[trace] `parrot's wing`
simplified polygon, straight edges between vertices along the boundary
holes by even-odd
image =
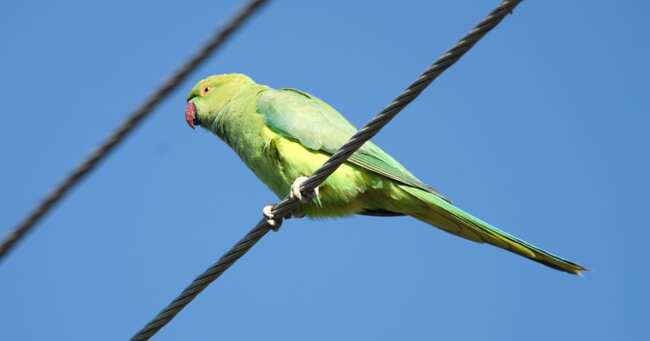
[[[308,149],[322,151],[331,155],[339,149],[357,130],[349,121],[333,108],[323,101],[307,93],[294,89],[266,89],[258,96],[257,105],[257,111],[264,117],[269,128],[287,138],[297,141]],[[414,176],[403,166],[371,141],[368,141],[347,160],[351,163],[406,185],[422,189],[434,194],[447,201],[449,200]]]

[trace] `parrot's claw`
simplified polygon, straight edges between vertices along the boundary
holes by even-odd
[[[299,176],[294,182],[291,186],[290,196],[294,199],[296,199],[304,203],[311,201],[315,197],[319,197],[319,189],[320,188],[316,187],[311,195],[307,196],[302,194],[300,190],[301,185],[309,178],[305,176]]]
[[[267,223],[273,231],[278,231],[280,227],[282,224],[282,219],[277,219],[272,212],[272,210],[274,206],[272,205],[268,205],[264,207],[263,208],[262,213]]]

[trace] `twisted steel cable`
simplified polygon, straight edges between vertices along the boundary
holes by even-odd
[[[375,135],[393,118],[405,107],[410,103],[432,82],[445,70],[455,63],[487,33],[492,29],[522,1],[520,0],[505,0],[482,21],[466,35],[458,41],[456,45],[441,56],[383,110],[355,134],[312,175],[301,186],[301,194],[308,197],[313,194],[315,189],[359,148],[367,141]],[[272,212],[276,222],[273,227],[269,224],[266,218],[261,219],[253,229],[214,264],[196,279],[175,299],[130,340],[134,341],[148,340],[164,326],[202,291],[222,274],[236,261],[241,257],[271,229],[277,230],[283,219],[289,217],[291,213],[299,204],[298,200],[287,197],[273,207]]]
[[[0,245],[0,261],[9,253],[19,240],[23,238],[64,196],[70,190],[76,185],[118,146],[162,101],[186,79],[189,74],[193,71],[229,38],[259,7],[268,1],[266,0],[253,0],[248,3],[231,21],[214,35],[206,44],[139,106],[117,130],[112,134],[91,154],[61,183],[45,197],[37,207],[18,225],[7,235]]]

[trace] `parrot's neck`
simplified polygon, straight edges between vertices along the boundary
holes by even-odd
[[[248,147],[247,139],[252,134],[257,136],[264,127],[264,123],[262,117],[257,113],[256,106],[256,98],[259,93],[269,87],[253,83],[242,87],[225,101],[223,105],[215,115],[213,120],[207,129],[214,133],[238,153],[243,157],[242,153],[248,153]]]

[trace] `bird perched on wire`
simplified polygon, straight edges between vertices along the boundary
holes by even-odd
[[[307,198],[300,193],[300,185],[358,130],[339,113],[321,99],[302,91],[288,88],[275,89],[259,84],[244,74],[224,74],[209,77],[197,83],[188,94],[185,118],[190,127],[200,126],[214,133],[230,146],[256,175],[263,182],[280,198],[290,195],[302,202],[294,216],[335,217],[357,214],[379,216],[393,216],[408,215],[453,234],[477,242],[491,244],[556,269],[578,275],[586,268],[541,249],[490,225],[453,205],[448,199],[422,182],[397,161],[372,142],[368,141],[318,187],[313,197]],[[274,223],[270,205],[262,210],[270,224]]]

